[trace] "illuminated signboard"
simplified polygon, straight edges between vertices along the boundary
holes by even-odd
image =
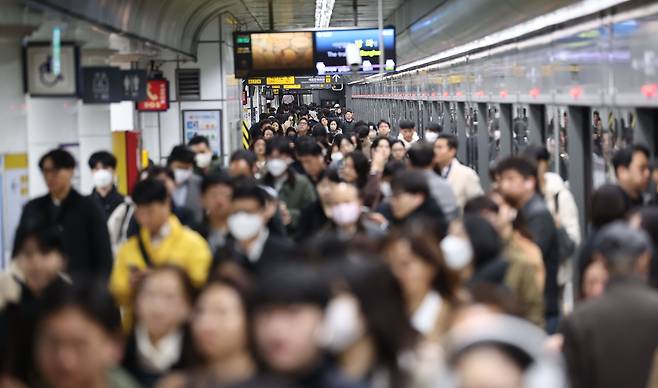
[[[169,109],[169,82],[163,79],[147,80],[147,99],[137,103],[137,110],[142,111],[165,111]]]
[[[285,75],[283,74],[314,74],[314,52],[313,47],[314,41],[313,32],[307,31],[303,32],[239,33],[234,33],[234,56],[236,67],[235,71],[236,77]]]
[[[346,62],[345,48],[348,43],[356,44],[360,51],[362,62],[359,73],[374,73],[379,72],[379,58],[380,54],[378,29],[353,29],[350,30],[319,31],[315,33],[315,52],[316,72],[321,75],[335,73],[351,73],[351,68]],[[395,33],[395,28],[384,28],[383,33],[384,55],[384,71],[394,71],[396,66]]]

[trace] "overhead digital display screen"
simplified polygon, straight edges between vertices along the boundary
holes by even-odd
[[[353,72],[347,62],[345,47],[349,44],[355,44],[363,61],[357,72],[361,73],[379,73],[379,29],[350,29],[350,30],[282,32],[234,32],[234,45],[235,77],[242,78],[287,75],[327,75]],[[383,71],[394,71],[396,66],[395,28],[385,28],[383,32],[384,54],[385,62]]]
[[[379,72],[379,29],[354,29],[352,30],[319,31],[315,33],[315,65],[317,74],[348,73],[352,71],[346,60],[345,47],[352,42],[359,48],[362,62],[359,72],[364,73]],[[384,54],[385,63],[384,67],[385,71],[394,71],[396,66],[395,33],[395,28],[385,28],[383,32]]]
[[[311,74],[315,72],[313,51],[313,32],[275,32],[273,33],[238,33],[234,35],[236,67],[236,77],[277,75],[288,74]]]

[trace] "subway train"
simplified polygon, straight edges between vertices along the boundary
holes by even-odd
[[[605,183],[615,181],[611,158],[614,151],[634,142],[645,143],[653,153],[657,147],[655,134],[658,102],[658,86],[655,75],[658,70],[658,59],[653,43],[658,25],[658,4],[646,4],[638,6],[637,2],[592,16],[573,19],[553,28],[546,28],[517,38],[488,45],[485,39],[479,47],[466,52],[447,57],[436,62],[385,76],[372,76],[350,85],[351,103],[357,117],[373,119],[390,118],[394,127],[402,119],[413,120],[420,131],[431,122],[440,122],[444,131],[456,134],[460,143],[459,158],[478,172],[485,188],[489,185],[489,166],[497,159],[520,151],[530,143],[546,144],[552,155],[551,167],[568,182],[579,207],[582,227],[587,223],[587,199],[592,190]]]

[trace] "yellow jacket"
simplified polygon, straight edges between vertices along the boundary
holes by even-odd
[[[144,229],[140,227],[140,234],[146,250],[151,260],[153,266],[168,264],[179,266],[187,272],[194,284],[198,287],[202,286],[206,280],[211,262],[212,256],[207,242],[197,233],[182,225],[173,214],[169,220],[170,233],[159,243],[157,247],[153,247],[149,233]],[[130,281],[131,275],[131,267],[143,270],[148,268],[141,253],[137,236],[133,236],[119,248],[110,279],[110,290],[121,307],[130,308],[132,297],[132,293]]]

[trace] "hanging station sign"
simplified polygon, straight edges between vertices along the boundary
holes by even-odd
[[[146,81],[146,100],[137,102],[137,111],[165,111],[169,109],[169,81],[165,79],[155,79]]]

